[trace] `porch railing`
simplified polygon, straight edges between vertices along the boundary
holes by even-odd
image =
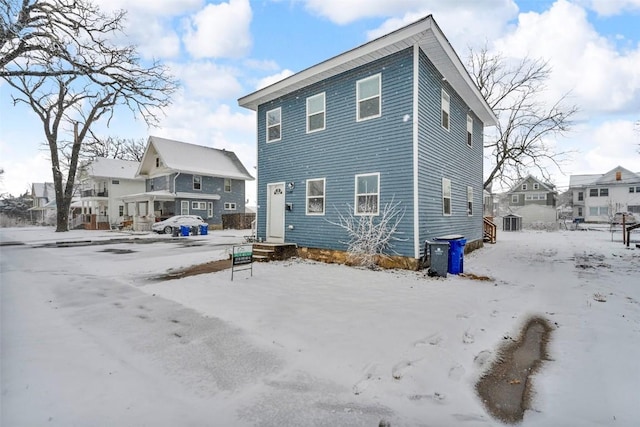
[[[496,243],[497,239],[497,227],[495,223],[493,223],[492,219],[488,217],[483,217],[483,240],[490,243]]]

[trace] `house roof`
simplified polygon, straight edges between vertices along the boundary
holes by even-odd
[[[417,44],[447,81],[464,100],[485,125],[492,126],[497,123],[497,118],[470,77],[464,65],[430,14],[420,20],[304,70],[289,77],[243,97],[238,100],[239,105],[256,111],[258,106],[294,91],[405,49]]]
[[[569,187],[583,187],[591,185],[606,185],[619,184],[640,183],[640,173],[634,173],[620,166],[618,166],[603,174],[570,175]],[[620,172],[620,179],[617,179],[617,172]]]
[[[48,182],[43,183],[32,183],[32,196],[38,198],[46,198],[48,201],[55,200],[55,190],[54,183]]]
[[[142,178],[136,176],[140,163],[136,161],[128,161],[119,159],[103,158],[96,158],[86,166],[86,172],[88,176],[95,177],[138,180]]]
[[[162,160],[165,170],[200,175],[212,176],[244,180],[254,180],[234,152],[222,149],[217,149],[158,137],[150,136],[141,162],[137,172],[137,176],[149,176],[155,165],[155,157],[157,156]]]

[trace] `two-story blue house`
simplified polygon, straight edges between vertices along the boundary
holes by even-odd
[[[198,215],[214,227],[221,227],[223,213],[243,213],[245,208],[245,181],[254,179],[233,152],[158,137],[150,136],[136,175],[145,179],[145,189],[143,193],[131,194],[121,197],[124,202],[124,216],[130,219],[134,230],[149,230],[152,223],[176,215]]]
[[[391,202],[398,203],[403,213],[393,253],[404,267],[416,267],[423,254],[425,240],[452,234],[463,235],[472,249],[483,244],[483,129],[496,123],[497,119],[470,77],[460,59],[432,17],[428,17],[309,68],[239,99],[239,105],[257,112],[258,202],[257,237],[267,241],[296,243],[308,257],[331,251],[345,251],[346,231],[337,225],[339,214],[378,215]]]

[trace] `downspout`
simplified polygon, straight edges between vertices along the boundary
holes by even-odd
[[[181,173],[181,172],[178,171],[174,178],[173,183],[173,192],[176,198],[177,198],[176,180]],[[181,206],[179,211],[178,211],[177,207],[179,206],[175,205],[175,198],[174,200],[174,214],[178,215],[178,214],[182,215]]]

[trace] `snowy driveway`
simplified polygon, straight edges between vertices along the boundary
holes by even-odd
[[[1,246],[2,370],[1,425],[235,426],[376,425],[384,418],[394,426],[429,425],[499,426],[486,412],[472,387],[502,342],[509,339],[529,315],[543,315],[558,328],[552,333],[551,358],[535,377],[534,409],[526,414],[522,426],[633,425],[640,417],[640,364],[636,361],[640,342],[640,250],[626,249],[604,232],[544,232],[500,233],[498,242],[465,257],[465,271],[492,278],[482,282],[449,275],[448,279],[426,278],[421,273],[401,271],[372,272],[342,266],[294,261],[255,265],[253,278],[240,272],[231,283],[229,270],[158,283],[147,279],[173,268],[224,258],[227,245],[243,236],[220,232],[192,239],[193,246],[162,242],[57,248],[40,246],[59,235],[9,229],[0,231],[3,242],[22,239],[27,245]]]

